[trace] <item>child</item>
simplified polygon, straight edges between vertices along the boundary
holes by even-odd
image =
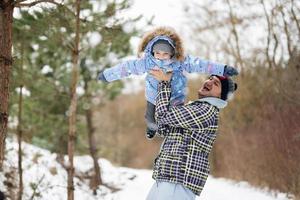
[[[139,59],[127,61],[105,70],[99,74],[98,79],[106,82],[110,82],[124,78],[132,74],[141,75],[156,67],[162,68],[165,73],[172,70],[173,72],[171,80],[171,105],[176,106],[184,103],[186,96],[186,91],[185,91],[187,80],[183,72],[185,71],[191,73],[195,72],[227,76],[237,75],[238,73],[235,68],[194,57],[188,56],[184,56],[184,52],[182,42],[178,34],[172,28],[166,27],[159,27],[144,35],[138,50],[138,54],[145,53]],[[148,74],[146,75],[146,83],[145,94],[147,102],[147,105],[145,117],[147,126],[146,135],[148,139],[152,139],[156,133],[157,127],[155,120],[155,98],[156,100],[158,82],[155,78]]]

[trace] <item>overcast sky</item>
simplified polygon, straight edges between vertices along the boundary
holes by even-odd
[[[150,17],[153,16],[155,17],[153,23],[156,25],[172,26],[175,28],[179,25],[182,20],[183,16],[183,5],[184,1],[180,0],[132,0],[133,2],[133,6],[132,10],[136,13],[138,13],[142,14],[146,17]]]

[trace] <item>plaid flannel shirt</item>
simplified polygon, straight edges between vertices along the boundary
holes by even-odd
[[[217,107],[205,102],[195,101],[186,105],[174,107],[170,107],[169,105],[171,90],[170,83],[166,82],[161,82],[159,86],[156,109],[156,115],[158,126],[158,133],[166,137],[165,138],[160,151],[154,162],[153,178],[158,181],[163,181],[175,183],[179,183],[193,191],[196,195],[200,195],[208,176],[210,169],[208,159],[209,154],[216,137],[219,111]]]

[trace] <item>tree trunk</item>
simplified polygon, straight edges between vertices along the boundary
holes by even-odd
[[[2,0],[0,4],[0,170],[2,167],[4,159],[5,145],[5,141],[7,132],[8,118],[8,113],[9,91],[9,87],[10,75],[12,63],[12,34],[13,12],[14,7],[11,0]]]
[[[19,187],[18,196],[18,200],[22,200],[23,188],[23,178],[22,161],[22,125],[22,98],[23,100],[22,91],[23,87],[21,84],[20,88],[19,101],[19,105],[18,122],[17,132],[18,134],[18,163],[19,181]]]
[[[22,200],[23,190],[23,179],[22,160],[22,134],[23,136],[22,122],[23,100],[23,96],[22,92],[23,88],[23,83],[21,83],[20,86],[19,100],[18,107],[19,107],[18,112],[18,124],[17,128],[18,140],[18,165],[19,179],[19,183],[18,200]],[[21,82],[23,79],[23,69],[24,51],[24,46],[22,42],[21,47],[21,62],[20,66],[21,70],[20,72],[20,76]]]
[[[22,121],[23,103],[23,83],[21,82],[20,85],[19,104],[18,123],[17,131],[18,135],[19,152],[18,153],[18,162],[19,180],[19,185],[18,200],[22,200],[23,190],[23,176],[22,157],[22,142],[23,128]],[[25,44],[21,43],[21,61],[20,68],[21,66],[20,77],[20,78],[22,82],[23,78],[23,70],[24,52],[24,45]]]
[[[68,200],[74,200],[74,184],[73,180],[74,174],[74,166],[73,162],[74,152],[74,146],[76,130],[76,118],[77,98],[76,91],[78,75],[78,68],[79,46],[79,35],[80,17],[79,19],[80,13],[80,0],[76,0],[76,22],[75,35],[76,33],[74,47],[72,54],[72,61],[73,65],[72,74],[71,87],[70,85],[71,93],[71,102],[69,110],[69,129],[68,150],[69,161],[68,168]]]
[[[98,187],[98,186],[102,184],[102,180],[100,171],[100,167],[98,161],[96,144],[95,139],[95,133],[94,135],[95,129],[92,121],[93,113],[91,109],[90,109],[86,111],[86,117],[88,129],[89,148],[91,156],[93,160],[94,166],[94,176],[92,177],[91,184],[91,188],[96,196],[96,191]]]

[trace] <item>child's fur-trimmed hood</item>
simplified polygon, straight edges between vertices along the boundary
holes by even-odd
[[[183,61],[185,57],[184,54],[184,50],[182,41],[178,34],[177,34],[173,28],[169,27],[158,27],[153,30],[149,31],[150,32],[145,33],[139,45],[138,50],[138,55],[141,55],[144,51],[148,43],[154,38],[158,36],[164,36],[168,37],[174,42],[175,48],[175,58],[179,61]]]

